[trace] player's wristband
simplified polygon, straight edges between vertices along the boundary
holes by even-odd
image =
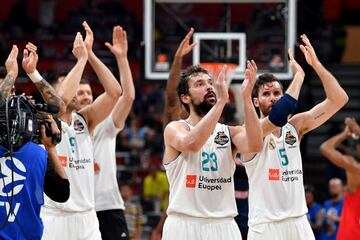
[[[287,123],[287,119],[290,114],[291,114],[296,110],[297,106],[297,100],[291,96],[287,94],[283,96],[273,105],[271,110],[269,114],[269,120],[275,125],[279,127],[283,126]]]
[[[28,76],[32,81],[34,83],[40,82],[43,78],[37,70],[34,71],[34,72],[27,74]]]
[[[358,140],[359,140],[360,136],[354,133],[352,133],[351,137],[353,138],[351,139]]]

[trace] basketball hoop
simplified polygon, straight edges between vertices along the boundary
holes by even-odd
[[[206,62],[204,63],[200,63],[199,65],[209,71],[209,72],[213,77],[213,78],[215,81],[218,77],[224,65],[227,65],[226,73],[226,80],[228,87],[231,83],[232,79],[232,75],[235,70],[235,69],[239,66],[233,63],[229,63],[211,62]]]

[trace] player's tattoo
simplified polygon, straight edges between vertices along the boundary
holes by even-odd
[[[319,115],[315,116],[314,120],[315,119],[318,119],[319,118],[325,114],[325,112],[320,113]]]
[[[15,78],[16,79],[12,74],[7,74],[3,81],[0,84],[0,92],[4,94],[5,94],[5,96],[11,95],[10,94],[10,93],[15,82]]]
[[[43,79],[40,81],[35,83],[36,86],[40,92],[46,102],[57,106],[60,108],[61,108],[65,107],[65,103],[63,101],[56,93],[56,92],[52,86],[44,79]]]

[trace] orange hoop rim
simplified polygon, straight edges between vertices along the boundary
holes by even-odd
[[[224,65],[227,65],[227,71],[231,71],[235,70],[238,66],[237,64],[232,63],[214,62],[202,62],[204,63],[200,63],[199,65],[207,70],[213,74],[213,75],[218,76],[221,70]]]

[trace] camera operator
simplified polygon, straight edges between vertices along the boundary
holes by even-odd
[[[17,62],[18,48],[14,45],[5,64],[7,73],[4,79],[0,80],[0,116],[2,116],[1,127],[2,131],[0,145],[0,239],[41,239],[43,232],[43,225],[40,216],[40,209],[44,202],[44,192],[53,200],[59,202],[65,202],[69,197],[69,182],[60,162],[58,158],[55,145],[52,137],[59,135],[60,131],[53,118],[49,115],[45,121],[46,121],[50,131],[50,138],[45,131],[45,126],[41,126],[41,141],[43,146],[33,143],[32,138],[23,138],[18,127],[21,110],[29,110],[27,106],[32,104],[25,97],[12,95],[12,91],[18,72],[18,66]],[[64,104],[49,84],[43,78],[35,84],[47,102],[51,103],[61,109]],[[28,73],[31,68],[26,68],[34,62],[34,54],[24,50],[23,67],[25,63],[24,70]],[[11,107],[16,114],[9,114],[9,99],[19,99],[25,107],[22,109],[19,104]],[[28,48],[32,47],[27,45]]]

